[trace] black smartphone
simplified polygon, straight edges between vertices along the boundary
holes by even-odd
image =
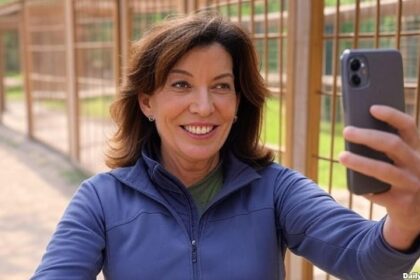
[[[372,105],[386,105],[397,109],[404,112],[405,108],[404,97],[403,74],[402,57],[398,50],[392,49],[353,49],[344,51],[341,57],[341,83],[345,125],[349,125],[357,127],[375,129],[393,133],[398,133],[395,129],[383,122],[376,119],[370,114],[369,110]],[[388,191],[391,185],[374,178],[362,174],[353,170],[347,169],[347,184],[350,191],[356,194],[378,193]],[[345,145],[347,150],[367,157],[392,163],[392,162],[385,154],[372,149],[363,145],[351,143],[346,141]]]

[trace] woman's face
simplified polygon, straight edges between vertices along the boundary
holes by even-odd
[[[165,163],[165,156],[175,160],[180,159],[195,162],[215,159],[228,136],[235,117],[239,101],[235,91],[232,59],[228,52],[217,42],[207,46],[194,48],[183,56],[171,70],[164,85],[155,91],[152,96],[140,95],[139,99],[141,108],[145,115],[154,117],[158,133],[161,139],[161,154]]]

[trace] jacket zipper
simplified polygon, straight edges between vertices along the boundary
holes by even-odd
[[[195,264],[197,261],[197,249],[196,240],[192,240],[191,242],[192,248],[192,262]]]

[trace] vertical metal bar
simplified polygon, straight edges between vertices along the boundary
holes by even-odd
[[[284,0],[280,0],[279,19],[279,28],[278,37],[279,35],[278,44],[278,57],[279,79],[279,131],[278,135],[279,141],[278,145],[279,147],[279,151],[278,155],[279,161],[283,163],[283,156],[284,150],[282,150],[284,146],[283,139],[283,122],[284,124],[283,115],[283,102],[284,96],[283,73],[283,56],[284,46],[283,44],[284,40],[283,35],[284,19],[283,15],[284,5]]]
[[[402,0],[398,0],[397,15],[397,20],[396,37],[396,48],[399,49],[400,49],[401,39],[401,34],[402,16]]]
[[[297,71],[295,71],[296,63],[295,65],[296,53],[295,48],[289,46],[293,46],[297,36],[296,31],[296,16],[297,5],[295,0],[291,0],[288,5],[287,32],[287,40],[288,44],[287,53],[287,65],[286,71],[287,75],[286,94],[286,127],[285,150],[285,157],[284,164],[289,167],[293,166],[293,127],[294,119],[293,108],[294,102],[295,82],[296,78],[294,73]]]
[[[75,28],[74,1],[70,0],[65,0],[64,7],[65,11],[66,45],[67,87],[68,101],[67,99],[68,113],[69,135],[69,149],[70,159],[74,162],[78,163],[80,160],[80,135],[79,112],[79,108],[77,82],[75,44]]]
[[[242,21],[242,0],[239,0],[238,3],[238,22],[241,23]]]
[[[353,43],[353,47],[356,48],[359,46],[359,35],[360,29],[359,31],[360,25],[360,0],[356,0],[356,8],[354,19],[354,32]]]
[[[337,83],[338,67],[338,63],[339,43],[340,21],[340,0],[337,0],[336,7],[336,11],[335,26],[333,44],[334,45],[333,50],[333,71],[332,75],[333,79],[332,92],[332,99],[330,104],[332,104],[332,115],[334,115],[335,111],[337,92]],[[331,193],[332,191],[332,178],[333,164],[334,144],[333,146],[334,138],[335,125],[334,121],[331,121],[331,144],[329,154],[329,164],[328,175],[329,173],[328,182],[328,192]],[[333,119],[333,116],[330,118]]]
[[[380,0],[376,0],[376,7],[375,24],[375,36],[374,34],[375,42],[375,48],[379,48],[380,30],[380,23],[381,9]]]
[[[380,0],[376,0],[376,5],[375,24],[374,45],[375,48],[379,48],[380,29],[380,15],[381,9],[380,4]],[[370,201],[369,202],[369,219],[371,220],[373,217],[374,204]]]
[[[252,36],[255,38],[255,11],[254,2],[256,1],[252,0],[250,2],[250,8],[251,24],[251,29],[250,31]]]
[[[31,84],[31,79],[30,77],[32,69],[32,53],[30,53],[30,46],[31,42],[28,28],[29,14],[29,8],[26,0],[22,0],[22,6],[21,15],[22,19],[20,25],[20,41],[22,45],[22,60],[23,66],[24,90],[26,105],[27,130],[27,134],[30,139],[34,139],[34,123],[33,104]]]
[[[264,77],[267,83],[269,70],[268,53],[269,49],[268,42],[268,5],[267,0],[264,0],[264,62],[265,66],[264,73]]]
[[[355,12],[354,29],[353,46],[353,48],[357,48],[359,44],[359,35],[360,17],[360,0],[356,0]]]
[[[353,47],[353,48],[357,48],[359,45],[359,35],[360,15],[360,0],[356,0],[355,13],[354,28]],[[349,194],[349,208],[352,209],[353,203],[353,195],[350,191]],[[334,113],[334,124],[335,122],[335,111]],[[334,105],[334,112],[335,110],[335,103]]]

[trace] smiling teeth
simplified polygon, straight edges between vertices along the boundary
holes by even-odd
[[[184,127],[187,131],[194,134],[201,135],[206,134],[213,130],[213,126],[194,126],[188,125]]]

